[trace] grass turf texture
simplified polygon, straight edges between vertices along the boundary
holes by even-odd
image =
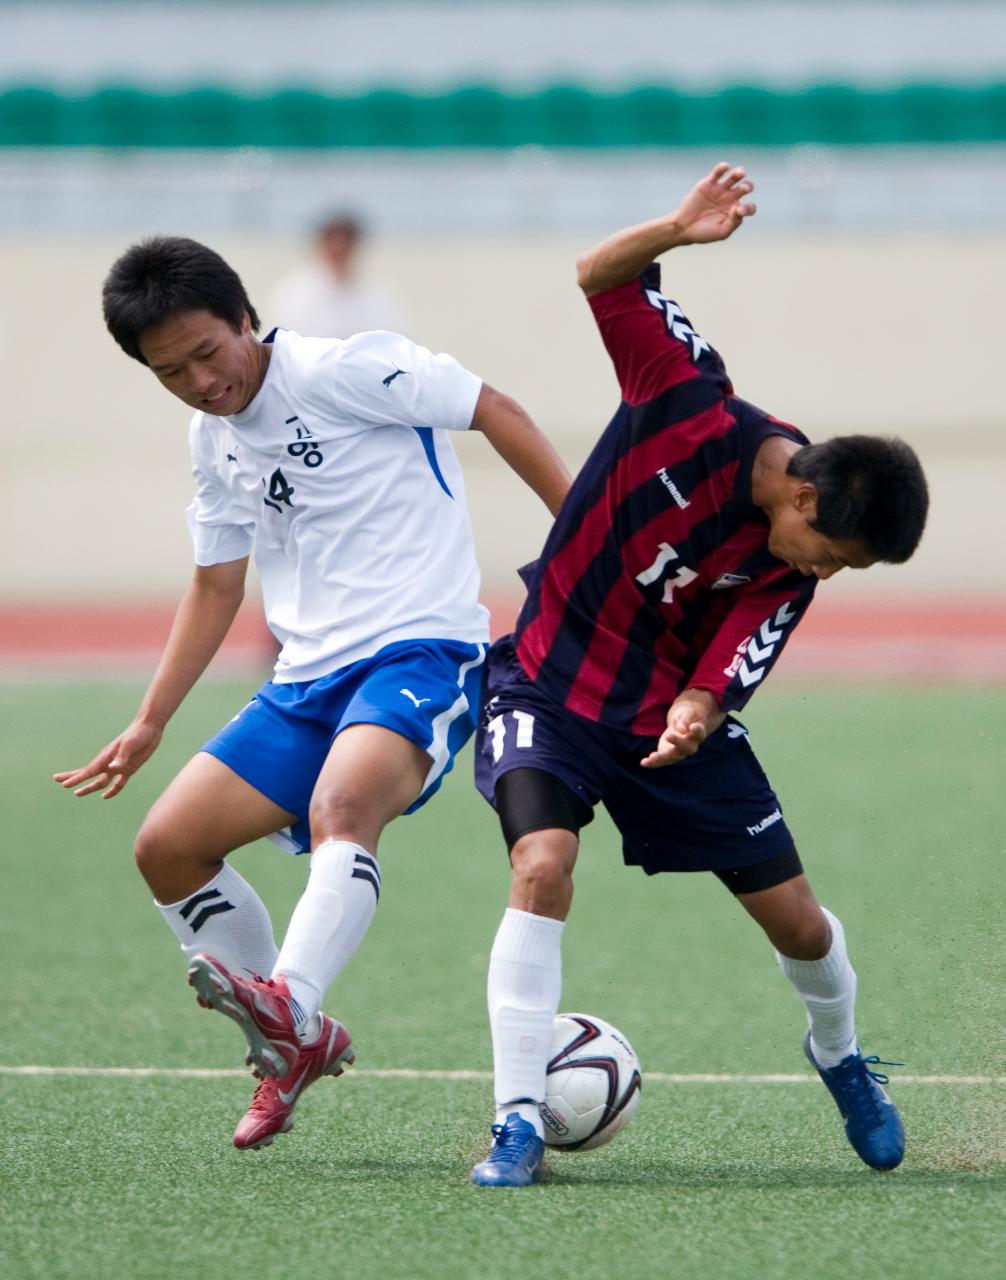
[[[492,1099],[489,1082],[352,1077],[319,1083],[299,1106],[296,1130],[262,1153],[236,1153],[228,1142],[251,1091],[242,1079],[0,1077],[4,1119],[0,1150],[0,1267],[6,1277],[288,1277],[307,1270],[357,1277],[623,1276],[842,1278],[858,1267],[888,1278],[1001,1275],[1006,1128],[1000,1087],[892,1084],[909,1134],[905,1166],[890,1176],[866,1171],[846,1144],[832,1103],[820,1084],[645,1084],[645,1072],[802,1073],[802,1012],[757,930],[712,876],[646,877],[621,867],[610,825],[601,815],[585,833],[574,912],[566,933],[564,1007],[593,1011],[626,1031],[644,1063],[644,1101],[631,1128],[600,1152],[550,1156],[550,1179],[522,1193],[469,1188],[469,1165],[484,1153]],[[762,693],[745,719],[782,800],[818,895],[844,919],[860,981],[860,1028],[866,1050],[906,1061],[905,1074],[989,1075],[1003,1072],[1000,883],[1006,696],[979,691],[802,691],[788,687]],[[177,953],[131,863],[131,836],[144,810],[178,765],[243,702],[246,689],[210,683],[179,713],[159,754],[113,803],[61,796],[47,775],[84,760],[128,720],[139,691],[133,686],[6,685],[0,747],[6,786],[3,929],[7,982],[2,1064],[236,1068],[244,1045],[233,1026],[196,1008]],[[385,836],[382,903],[367,942],[327,1002],[352,1028],[361,1068],[486,1069],[491,1064],[483,1004],[486,958],[506,893],[506,866],[493,816],[471,789],[467,755],[439,798]],[[236,855],[236,864],[261,890],[280,934],[307,869],[266,843]]]

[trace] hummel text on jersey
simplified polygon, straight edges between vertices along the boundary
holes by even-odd
[[[680,491],[673,481],[671,480],[666,468],[661,467],[656,474],[671,495],[675,502],[681,509],[689,508],[690,502],[684,498]]]
[[[777,808],[772,812],[756,824],[747,827],[749,834],[753,837],[759,835],[766,829],[782,819],[781,809]]]

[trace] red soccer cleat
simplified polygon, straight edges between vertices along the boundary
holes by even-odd
[[[209,955],[196,954],[188,969],[188,983],[196,990],[199,1005],[221,1012],[236,1022],[245,1034],[250,1049],[245,1060],[260,1077],[282,1078],[292,1071],[298,1059],[300,1044],[291,1009],[289,992],[284,979],[242,978],[229,972],[222,963]]]
[[[322,1076],[338,1076],[356,1059],[348,1031],[339,1023],[322,1014],[322,1032],[318,1040],[309,1045],[302,1045],[294,1069],[281,1079],[265,1079],[258,1085],[248,1110],[234,1132],[233,1143],[238,1149],[257,1149],[270,1145],[277,1134],[288,1132],[293,1126],[293,1110],[302,1092]]]

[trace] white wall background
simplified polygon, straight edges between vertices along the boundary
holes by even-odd
[[[1006,235],[992,233],[963,237],[934,233],[759,235],[755,223],[729,245],[680,251],[665,258],[665,290],[681,301],[695,326],[722,351],[740,394],[803,428],[813,438],[854,431],[897,432],[919,449],[931,477],[934,510],[923,546],[910,565],[842,576],[834,591],[999,594],[1006,588],[1000,521],[1006,498],[1001,300],[1006,292]],[[0,240],[0,384],[3,388],[0,524],[0,598],[10,601],[160,599],[178,594],[190,572],[190,550],[182,516],[190,490],[185,437],[189,411],[165,393],[146,370],[122,355],[105,332],[100,313],[101,278],[125,242],[120,238],[23,237]],[[414,339],[453,355],[527,406],[575,468],[616,406],[618,389],[574,280],[573,261],[585,242],[555,235],[470,238],[404,237],[383,240],[371,253],[372,273],[399,293]],[[543,511],[480,438],[460,442],[487,588],[506,591],[517,585],[512,568],[536,553],[548,524]],[[248,237],[213,240],[243,276],[253,299],[262,309],[280,275],[300,259],[296,240]]]

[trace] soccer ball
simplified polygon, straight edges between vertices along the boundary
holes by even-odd
[[[544,1141],[550,1147],[568,1150],[592,1149],[607,1143],[628,1123],[639,1102],[641,1085],[639,1062],[630,1044],[616,1028],[595,1016],[576,1013],[561,1013],[554,1019],[550,1061],[547,1066],[546,1097],[539,1110],[544,1124]]]

